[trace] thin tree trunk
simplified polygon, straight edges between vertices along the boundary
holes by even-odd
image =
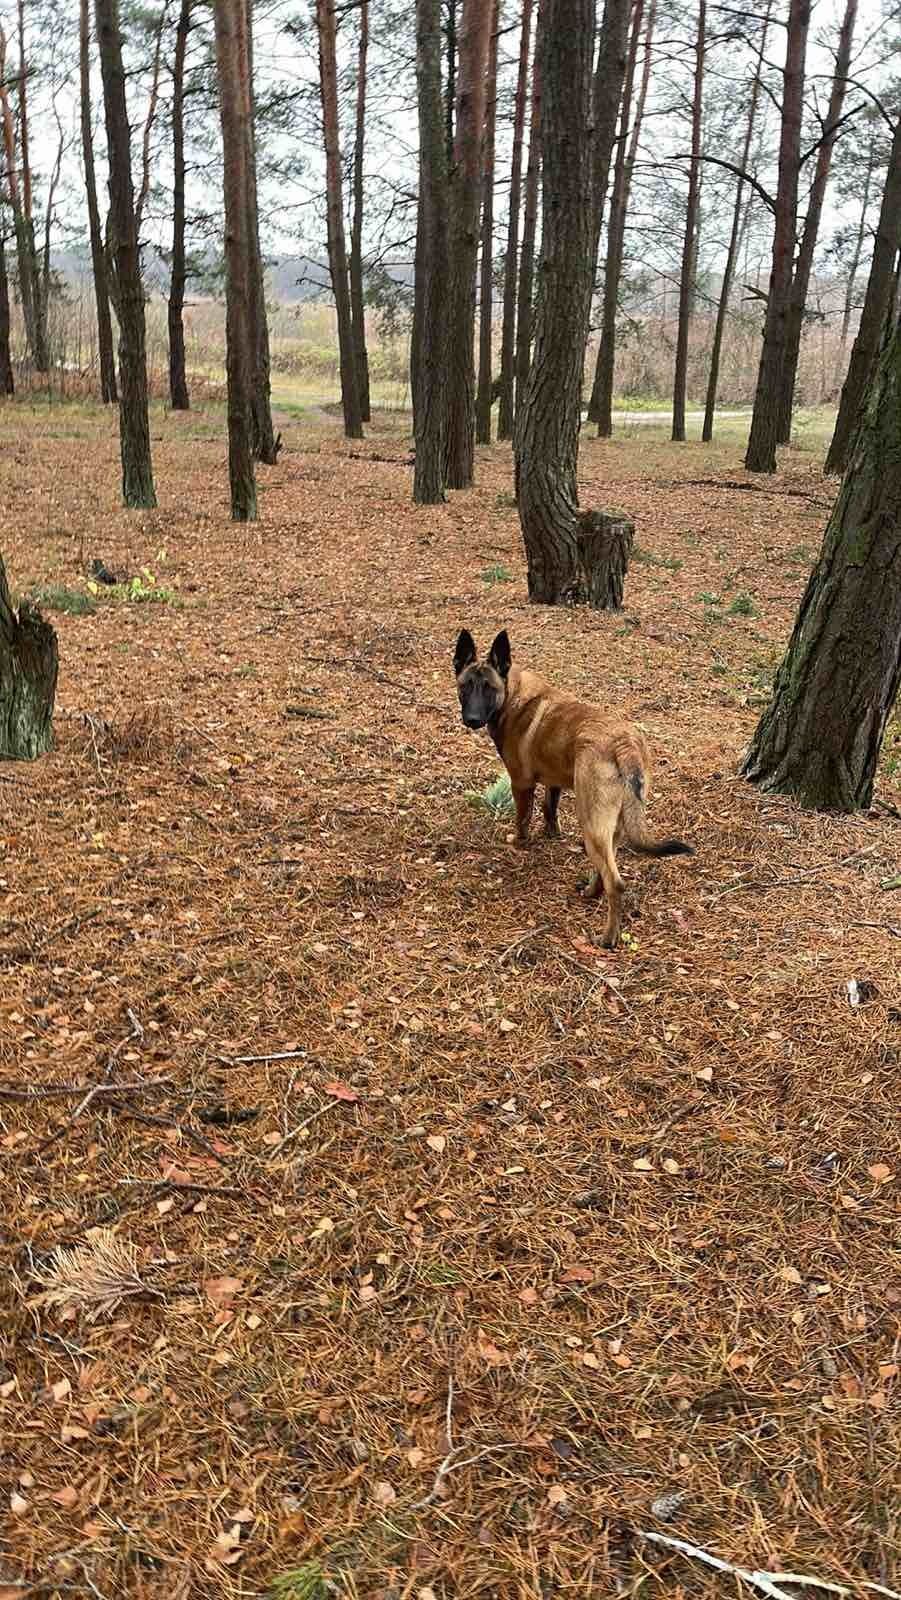
[[[880,349],[887,315],[892,304],[895,262],[901,242],[901,116],[895,128],[866,292],[857,333],[852,349],[848,372],[842,390],[836,423],[825,466],[826,473],[844,472],[851,451],[858,415]]]
[[[445,49],[446,61],[444,114],[445,118],[446,162],[449,182],[454,163],[457,56],[457,0],[445,0],[447,11],[445,30]]]
[[[97,191],[93,144],[93,129],[90,82],[90,33],[89,0],[80,0],[80,29],[79,36],[81,137],[97,324],[101,395],[103,404],[116,404],[117,389],[112,324],[110,308],[107,263],[104,247]]]
[[[58,646],[55,631],[27,601],[22,601],[17,615],[13,608],[3,560],[0,555],[0,760],[31,760],[46,752],[53,744],[52,718],[58,671]]]
[[[33,357],[36,370],[46,374],[50,365],[48,343],[48,305],[43,281],[39,272],[34,223],[32,172],[30,158],[29,116],[28,107],[28,81],[30,76],[25,53],[25,0],[18,0],[17,9],[19,60],[18,94],[19,108],[18,128],[23,222],[34,319],[34,342]]]
[[[13,217],[18,273],[18,284],[28,351],[33,362],[37,365],[34,290],[34,250],[29,250],[27,225],[23,209],[19,175],[19,159],[15,120],[12,112],[6,80],[7,38],[0,23],[0,118],[2,122],[6,185]]]
[[[780,389],[787,344],[787,325],[797,224],[798,192],[806,50],[810,16],[810,0],[790,0],[787,30],[786,60],[783,78],[782,116],[771,269],[761,356],[745,466],[749,471],[775,472]]]
[[[450,223],[447,362],[445,387],[447,410],[445,448],[447,485],[457,490],[471,486],[473,479],[475,415],[475,375],[474,352],[476,281],[481,183],[481,149],[486,97],[485,79],[492,8],[482,0],[463,0],[460,31],[455,124],[454,163],[450,186]]]
[[[172,76],[173,192],[173,236],[168,309],[170,405],[173,410],[190,410],[190,399],[187,385],[184,322],[183,318],[186,282],[185,213],[184,83],[185,64],[192,0],[181,0]]]
[[[370,380],[365,325],[362,244],[364,201],[364,152],[369,24],[369,0],[360,0],[355,131],[353,162],[353,211],[351,225],[349,270],[352,326],[363,423],[371,420]]]
[[[644,0],[635,0],[632,15],[632,27],[623,93],[619,142],[614,169],[614,177],[607,234],[607,249],[604,273],[601,334],[588,412],[589,420],[597,422],[599,437],[610,437],[612,433],[612,405],[615,359],[616,319],[624,250],[625,229],[632,176],[648,87],[656,12],[655,0],[651,0],[647,21],[643,70],[631,133],[632,100],[641,26],[644,14]]]
[[[838,363],[836,381],[840,375],[848,336],[853,305],[853,295],[865,237],[872,182],[877,156],[877,142],[871,138],[868,143],[860,217],[846,283],[840,334]]]
[[[246,70],[243,81],[244,115],[248,143],[245,168],[245,181],[247,193],[247,229],[250,254],[251,400],[251,440],[255,459],[266,465],[276,464],[282,437],[274,431],[271,406],[270,354],[264,268],[260,238],[257,174],[256,121],[253,56],[253,0],[244,0],[244,28],[246,40]]]
[[[123,498],[126,506],[150,508],[156,505],[150,445],[146,359],[145,312],[134,204],[130,141],[118,0],[94,0],[103,87],[108,151],[110,209],[108,219],[108,238],[115,277],[115,301],[119,326],[119,395]]]
[[[541,604],[616,604],[621,597],[623,574],[632,535],[631,523],[616,524],[601,514],[578,511],[577,466],[582,374],[592,292],[592,249],[595,218],[591,127],[595,0],[543,0],[540,63],[543,83],[542,148],[544,166],[542,228],[535,352],[516,427],[518,502],[527,560],[529,599]],[[607,582],[614,566],[616,583]]]
[[[516,416],[526,391],[531,360],[532,338],[535,248],[541,168],[541,37],[543,29],[543,15],[539,0],[536,18],[530,113],[530,125],[524,200],[522,242],[519,268],[515,354],[514,441],[516,433]]]
[[[689,338],[694,296],[694,281],[699,241],[701,145],[704,71],[706,42],[706,0],[699,0],[697,25],[691,131],[691,155],[679,294],[678,322],[674,369],[672,441],[684,443]]]
[[[360,393],[355,354],[344,225],[342,165],[340,152],[336,49],[336,25],[335,0],[315,0],[319,45],[320,81],[326,163],[327,229],[329,266],[337,319],[342,400],[345,435],[350,438],[363,438]]]
[[[522,188],[522,161],[528,77],[532,8],[532,0],[523,0],[522,7],[519,58],[514,104],[513,131],[507,237],[504,265],[500,388],[498,422],[498,440],[512,438],[514,411],[515,334],[517,269],[519,242],[519,228]]]
[[[493,0],[486,81],[486,103],[484,125],[482,199],[478,384],[476,403],[476,438],[478,443],[491,443],[493,294],[493,212],[499,5],[499,0]]]
[[[157,20],[149,97],[142,138],[141,181],[135,205],[136,230],[140,239],[144,208],[150,191],[152,156],[152,137],[158,108],[163,36],[167,18],[168,0],[164,0]]]
[[[870,806],[882,739],[901,681],[901,332],[896,330],[880,361],[854,444],[850,464],[827,527],[820,556],[810,578],[786,655],[776,676],[773,700],[759,724],[744,764],[744,774],[767,790],[792,795],[805,807],[849,812]]]
[[[840,32],[831,91],[809,196],[806,216],[792,282],[786,325],[786,344],[780,387],[777,441],[786,445],[790,440],[792,414],[803,323],[811,274],[834,147],[846,92],[857,12],[857,0],[845,0],[845,10]]]
[[[10,304],[5,245],[5,238],[0,233],[0,395],[10,396],[14,394],[15,387],[10,345]]]
[[[745,182],[741,176],[737,182],[730,235],[717,310],[710,360],[702,434],[702,442],[711,442],[712,438],[723,337],[730,296],[741,240]],[[752,84],[744,142],[739,166],[743,174],[748,168],[760,91],[762,66],[769,27],[772,0],[766,0],[756,67]]]
[[[593,95],[595,140],[593,181],[595,216],[595,233],[593,249],[593,282],[597,281],[599,248],[611,163],[622,101],[628,58],[629,17],[631,0],[605,0],[599,40]]]
[[[444,355],[446,331],[448,216],[448,172],[441,76],[441,0],[416,0],[416,62],[419,140],[419,190],[411,374],[414,417],[415,456],[413,498],[417,504],[438,504],[444,501]]]
[[[224,175],[229,466],[232,519],[243,522],[257,519],[257,506],[252,444],[252,389],[254,360],[252,307],[251,303],[253,259],[249,231],[247,165],[250,151],[247,30],[244,0],[217,0],[214,10]]]

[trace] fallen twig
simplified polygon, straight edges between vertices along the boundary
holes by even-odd
[[[145,1186],[152,1190],[166,1190],[206,1195],[223,1195],[240,1198],[245,1192],[235,1187],[220,1185],[215,1186],[199,1184],[192,1182],[181,1182],[174,1179],[163,1179],[159,1180],[136,1178],[124,1178],[116,1180],[118,1184],[125,1186]]]
[[[320,1106],[306,1117],[298,1124],[286,1133],[280,1142],[272,1148],[268,1155],[270,1159],[276,1156],[308,1126],[322,1114],[340,1103],[336,1100],[330,1100]]]
[[[220,1055],[215,1058],[218,1063],[230,1067],[242,1064],[267,1063],[285,1060],[302,1059],[307,1057],[308,1052],[304,1050],[291,1050],[258,1055],[251,1055],[229,1058]]]
[[[168,1130],[174,1129],[221,1166],[228,1168],[231,1164],[229,1160],[216,1151],[215,1147],[199,1132],[184,1124],[170,1119],[140,1112],[126,1106],[123,1113],[133,1120],[152,1127],[160,1127]]]
[[[444,1480],[452,1473],[491,1455],[519,1448],[517,1444],[507,1444],[486,1446],[468,1457],[461,1458],[465,1445],[453,1446],[452,1419],[452,1412],[454,1392],[452,1375],[449,1374],[446,1410],[446,1437],[449,1448],[447,1454],[438,1466],[431,1491],[422,1499],[414,1503],[409,1509],[414,1512],[425,1509],[435,1501],[438,1496]]]
[[[866,921],[854,921],[847,925],[850,928],[864,928],[885,931],[895,937],[901,938],[901,927],[899,927],[888,924]]]
[[[857,1587],[886,1596],[888,1600],[901,1600],[897,1592],[871,1581],[863,1581],[852,1586],[841,1585],[809,1575],[790,1572],[749,1569],[720,1558],[700,1547],[678,1538],[644,1530],[635,1529],[637,1536],[647,1541],[675,1550],[688,1557],[696,1559],[717,1570],[732,1574],[774,1600],[794,1600],[780,1585],[811,1588],[842,1596],[852,1596]]]
[[[534,939],[549,931],[551,924],[546,923],[528,930],[514,940],[510,945],[505,948],[498,958],[498,965],[502,965],[515,952]]]
[[[69,1084],[56,1084],[34,1089],[22,1089],[12,1086],[0,1085],[0,1099],[9,1099],[24,1102],[79,1095],[89,1092],[95,1097],[116,1095],[129,1092],[142,1092],[171,1085],[173,1080],[167,1076],[153,1079],[121,1083],[102,1082],[92,1086]]]

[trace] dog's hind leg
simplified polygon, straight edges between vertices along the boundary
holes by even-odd
[[[545,832],[548,838],[560,838],[560,832],[557,815],[561,791],[560,787],[548,787],[545,791],[545,798],[543,808],[543,812],[545,823]]]
[[[585,847],[593,868],[587,893],[597,895],[602,883],[607,902],[607,918],[601,943],[606,948],[614,948],[619,940],[622,916],[623,892],[623,882],[618,871],[613,843],[612,832],[587,831],[585,835]]]
[[[575,778],[576,809],[583,835],[584,844],[592,869],[585,893],[588,898],[599,896],[602,886],[607,900],[607,919],[602,940],[604,947],[613,948],[618,943],[622,916],[623,883],[617,868],[615,842],[622,804],[622,784],[617,772],[587,752],[577,760]]]
[[[513,795],[516,807],[517,823],[517,836],[516,843],[519,848],[527,848],[529,841],[529,829],[534,803],[535,791],[534,787],[523,789],[513,788]]]

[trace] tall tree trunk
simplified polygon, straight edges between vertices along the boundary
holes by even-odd
[[[265,276],[260,237],[257,174],[257,152],[253,54],[253,0],[244,0],[244,26],[246,38],[246,70],[243,81],[244,113],[247,141],[245,180],[247,195],[247,229],[249,246],[251,371],[251,441],[255,459],[266,465],[276,464],[282,436],[276,434],[272,418],[271,401],[269,334],[265,292]]]
[[[492,8],[483,0],[462,0],[455,122],[454,164],[450,184],[450,228],[446,392],[446,481],[449,488],[462,489],[472,485],[474,457],[475,383],[474,353],[476,268],[478,246],[481,181],[481,151],[486,95],[485,79]]]
[[[631,0],[605,0],[600,32],[593,93],[594,119],[594,169],[593,174],[594,206],[593,283],[597,280],[599,248],[611,163],[622,101],[628,54],[629,15]]]
[[[184,324],[183,318],[186,282],[185,213],[184,83],[186,55],[192,0],[182,0],[177,24],[172,79],[173,193],[173,235],[168,310],[170,404],[173,410],[190,410],[190,399],[187,385]]]
[[[541,31],[543,200],[535,353],[516,428],[518,503],[527,559],[529,599],[542,604],[606,604],[611,599],[604,580],[604,556],[616,554],[618,584],[613,603],[621,596],[622,571],[631,537],[596,513],[578,511],[577,464],[583,362],[590,315],[594,218],[592,128],[592,77],[595,24],[594,0],[542,0],[543,26]]]
[[[478,384],[476,402],[476,438],[478,443],[491,443],[493,294],[493,214],[497,70],[498,46],[499,0],[493,0],[491,17],[486,86],[486,104],[484,124],[482,197]]]
[[[516,431],[516,416],[526,391],[531,360],[534,286],[534,267],[541,166],[541,37],[543,29],[543,12],[538,0],[536,20],[530,113],[530,126],[523,214],[523,229],[519,268],[515,357],[514,442]]]
[[[689,339],[694,297],[694,284],[699,240],[701,143],[703,99],[703,86],[706,40],[706,0],[699,0],[695,54],[695,64],[691,130],[691,155],[683,248],[680,277],[678,320],[674,373],[672,441],[684,442]]]
[[[26,61],[25,38],[25,0],[17,0],[17,14],[19,61],[18,93],[19,111],[18,125],[22,204],[25,242],[31,286],[34,326],[34,342],[33,357],[36,370],[44,374],[49,370],[48,321],[48,304],[44,283],[39,270],[34,223],[32,169],[31,170],[28,100],[28,85],[31,73]]]
[[[895,259],[901,246],[901,116],[894,133],[865,297],[857,333],[852,349],[848,372],[842,390],[836,423],[825,466],[827,473],[843,472],[848,461],[859,411],[879,352],[887,315],[892,304]]]
[[[711,442],[712,438],[723,337],[730,296],[741,239],[745,183],[744,177],[740,177],[737,182],[730,235],[720,292],[711,351],[702,433],[702,442]],[[766,0],[756,67],[752,84],[744,142],[739,166],[742,173],[747,171],[754,131],[761,84],[761,73],[769,26],[772,0]]]
[[[448,216],[448,167],[441,79],[441,0],[416,0],[416,62],[419,140],[419,186],[411,379],[413,400],[415,451],[413,498],[417,504],[435,504],[445,500],[444,485],[444,355],[446,331]]]
[[[836,381],[840,375],[843,367],[853,305],[853,296],[867,229],[867,219],[873,178],[877,157],[877,146],[874,138],[867,142],[867,153],[859,223],[856,232],[851,261],[849,265],[843,304]]]
[[[315,0],[319,45],[320,81],[326,163],[327,225],[329,267],[337,318],[342,399],[345,435],[349,438],[363,438],[361,407],[352,320],[344,224],[342,167],[340,154],[336,48],[336,25],[335,0]]]
[[[796,234],[806,49],[810,16],[810,0],[790,0],[788,17],[786,55],[783,79],[782,115],[771,268],[763,340],[745,467],[750,471],[775,472],[780,389],[787,344],[788,312]]]
[[[616,319],[624,250],[625,229],[632,176],[648,88],[656,10],[655,0],[651,0],[647,21],[643,70],[630,136],[634,82],[645,0],[634,0],[630,43],[623,93],[619,144],[616,157],[607,234],[607,250],[605,263],[601,334],[588,412],[589,420],[597,421],[599,437],[610,437],[612,433],[612,403],[615,361]]]
[[[10,345],[10,304],[5,245],[5,237],[0,232],[0,395],[10,396],[14,394],[15,387]]]
[[[869,807],[882,739],[901,680],[901,332],[896,330],[880,361],[855,441],[848,470],[828,524],[820,556],[809,580],[789,646],[776,677],[773,700],[759,724],[743,768],[746,775],[767,790],[793,795],[803,806],[846,812]]]
[[[370,380],[365,324],[362,246],[364,199],[364,151],[369,23],[369,0],[359,0],[360,9],[359,22],[355,132],[353,162],[353,206],[350,243],[350,289],[353,335],[363,423],[371,420]]]
[[[454,164],[457,55],[457,0],[445,0],[447,14],[445,28],[445,51],[446,63],[444,113],[445,118],[446,162],[449,181]]]
[[[32,237],[30,250],[19,179],[19,158],[16,126],[6,81],[7,38],[0,23],[0,119],[2,123],[6,186],[13,217],[18,273],[19,293],[25,328],[27,350],[36,366],[36,344],[34,292],[34,275],[35,263]]]
[[[22,602],[17,615],[13,609],[3,559],[0,555],[0,760],[31,760],[49,750],[53,743],[52,717],[58,672],[58,646],[55,631],[27,601]]]
[[[253,258],[249,232],[247,166],[250,148],[248,80],[249,68],[245,0],[217,0],[214,10],[224,181],[229,468],[232,518],[236,521],[256,520],[257,506],[252,444],[252,392],[254,357],[252,306],[252,282]]]
[[[81,137],[97,324],[101,395],[103,404],[115,404],[117,400],[116,372],[109,295],[107,262],[104,248],[95,174],[90,76],[90,33],[89,0],[80,0],[80,29],[79,33]]]
[[[522,154],[525,122],[532,11],[532,0],[522,0],[519,60],[514,102],[513,133],[507,235],[504,268],[498,439],[512,438],[514,409],[515,331],[519,228],[522,188]]]
[[[857,12],[857,0],[845,0],[845,9],[839,36],[833,80],[808,201],[807,211],[792,282],[786,324],[786,345],[781,378],[777,427],[777,441],[785,445],[790,441],[792,414],[803,323],[811,274],[834,147],[846,92]]]
[[[134,205],[130,141],[118,0],[94,0],[107,132],[110,207],[108,218],[108,240],[114,275],[116,308],[119,325],[119,396],[123,499],[126,506],[150,508],[156,505],[150,446],[145,336],[145,309]]]

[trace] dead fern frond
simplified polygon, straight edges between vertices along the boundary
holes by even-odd
[[[57,1249],[51,1262],[37,1275],[44,1291],[34,1299],[33,1304],[61,1308],[73,1308],[83,1313],[88,1323],[115,1312],[126,1299],[155,1293],[139,1275],[135,1247],[129,1242],[119,1237],[111,1229],[99,1229],[88,1243],[68,1249],[61,1247]]]

